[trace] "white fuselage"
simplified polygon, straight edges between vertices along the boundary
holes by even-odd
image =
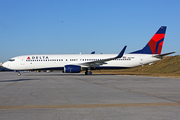
[[[3,66],[9,69],[16,70],[39,70],[43,69],[47,70],[52,69],[59,69],[63,70],[65,65],[77,65],[81,66],[82,69],[87,68],[90,66],[82,65],[80,64],[92,61],[96,61],[109,58],[112,58],[116,56],[116,54],[63,54],[59,55],[27,55],[15,57],[10,59],[11,60],[4,63],[3,62]],[[117,69],[134,67],[150,63],[160,60],[162,59],[154,57],[153,56],[152,54],[124,54],[123,57],[115,59],[110,61],[106,61],[105,64],[104,64],[97,66],[96,67],[96,68],[107,69]]]

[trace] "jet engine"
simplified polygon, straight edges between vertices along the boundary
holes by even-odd
[[[81,66],[75,65],[65,65],[64,68],[64,73],[80,73],[81,69]]]

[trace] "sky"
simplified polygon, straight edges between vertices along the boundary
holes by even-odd
[[[97,53],[110,54],[118,54],[125,45],[127,45],[126,53],[132,52],[143,48],[148,42],[159,28],[161,26],[167,26],[166,34],[162,51],[164,53],[175,51],[175,56],[180,54],[180,2],[179,0],[151,0],[147,1],[143,0],[0,0],[0,62],[4,62],[13,57],[22,55],[43,54],[90,54],[93,50]]]

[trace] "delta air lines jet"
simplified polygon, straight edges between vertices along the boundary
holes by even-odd
[[[166,30],[166,26],[161,26],[159,29],[143,49],[132,52],[128,54],[124,54],[126,47],[127,46],[124,47],[118,55],[114,54],[76,54],[46,55],[27,55],[15,57],[4,63],[3,64],[2,66],[6,68],[19,71],[19,73],[17,74],[21,76],[20,71],[29,70],[61,70],[65,73],[79,73],[83,70],[85,70],[85,75],[92,74],[90,70],[99,69],[116,69],[129,68],[139,66],[146,64],[152,63],[156,61],[160,60],[164,57],[162,56],[168,55],[174,53],[174,52],[167,53],[165,54],[161,54],[161,52],[164,40]]]

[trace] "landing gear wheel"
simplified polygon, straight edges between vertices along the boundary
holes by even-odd
[[[85,75],[92,75],[92,72],[90,70],[86,69]]]
[[[89,70],[88,75],[92,75],[92,72],[90,71]]]
[[[19,76],[21,76],[21,73],[16,74]]]
[[[16,71],[18,76],[21,76],[21,72],[20,71]]]
[[[86,70],[85,75],[88,75],[88,71],[87,72]]]

